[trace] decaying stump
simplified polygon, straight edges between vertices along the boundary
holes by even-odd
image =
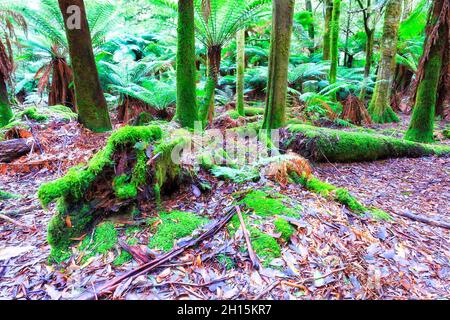
[[[0,163],[10,163],[16,159],[21,157],[31,151],[31,145],[27,139],[13,139],[1,142],[0,143]]]
[[[290,126],[282,132],[281,139],[281,149],[290,150],[308,159],[318,162],[354,162],[371,161],[389,158],[412,157],[419,157],[427,155],[442,155],[450,153],[450,147],[417,143],[382,135],[362,132],[352,132],[323,128],[300,124]]]
[[[363,101],[361,101],[357,96],[349,95],[347,99],[344,100],[343,105],[343,110],[340,116],[341,119],[346,120],[352,123],[358,125],[362,125],[364,124],[369,125],[373,123]]]
[[[159,201],[160,193],[178,183],[182,176],[181,167],[172,161],[171,156],[173,149],[186,142],[186,138],[174,138],[166,137],[159,126],[147,126],[143,127],[125,127],[113,133],[109,139],[105,148],[94,156],[86,166],[78,166],[71,169],[64,177],[41,186],[38,192],[39,199],[44,207],[57,200],[57,212],[50,222],[48,229],[48,241],[52,248],[52,256],[56,257],[64,254],[73,240],[82,236],[100,218],[109,214],[131,210],[138,200]]]

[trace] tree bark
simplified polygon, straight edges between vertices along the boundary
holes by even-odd
[[[9,103],[8,94],[6,83],[4,78],[1,72],[0,73],[0,128],[8,124],[11,119],[13,118],[13,115],[11,107]]]
[[[9,163],[22,156],[30,152],[31,148],[27,143],[27,139],[15,139],[11,140],[0,142],[0,163]]]
[[[221,52],[222,48],[219,44],[208,48],[208,78],[205,87],[205,97],[201,107],[200,113],[200,117],[202,121],[204,126],[205,126],[207,122],[211,125],[213,120],[214,114],[215,90],[218,84],[218,80],[220,72],[221,56]]]
[[[272,21],[271,51],[269,61],[269,69],[266,101],[265,112],[263,124],[263,129],[276,129],[285,126],[285,115],[287,92],[288,64],[289,64],[290,48],[293,24],[294,0],[273,0]]]
[[[177,52],[177,94],[176,117],[182,127],[188,127],[193,128],[195,123],[198,119],[198,114],[196,106],[196,71],[195,56],[194,5],[193,0],[180,0],[178,3]]]
[[[341,0],[334,0],[333,4],[333,8],[331,28],[330,50],[331,58],[331,63],[329,79],[330,84],[335,83],[337,78],[337,70],[339,59],[338,43],[339,37],[340,23],[340,12]]]
[[[380,60],[376,86],[368,109],[373,121],[377,123],[381,123],[398,122],[399,120],[397,116],[390,106],[391,90],[395,68],[399,26],[401,13],[402,0],[390,0],[386,7],[385,17],[383,31],[383,35],[381,41],[381,60]]]
[[[333,0],[325,0],[325,10],[324,25],[323,46],[323,60],[330,60],[330,42],[331,26],[333,7]]]
[[[450,24],[450,18],[448,13],[450,9],[450,0],[436,0],[431,8],[431,12],[427,27],[424,48],[424,53],[419,64],[417,75],[419,82],[417,89],[415,104],[409,128],[405,135],[405,139],[420,142],[432,142],[434,139],[433,134],[435,110],[437,101],[439,81],[444,58],[448,56],[449,45],[448,47]]]
[[[308,34],[312,44],[309,49],[311,53],[313,53],[315,48],[315,43],[314,45],[315,39],[315,30],[314,25],[312,22],[308,27]],[[305,3],[305,9],[313,15],[312,2],[311,0],[306,0]]]
[[[237,52],[236,63],[237,67],[236,84],[237,103],[236,105],[239,115],[243,116],[245,115],[244,104],[245,104],[244,97],[244,85],[245,63],[245,28],[237,32],[237,37],[236,41],[237,45]]]
[[[89,29],[84,2],[83,0],[58,0],[59,4],[65,23],[66,33],[69,45],[69,50],[74,76],[76,99],[79,117],[79,121],[87,128],[95,132],[103,132],[110,131],[112,127],[105,98],[100,83],[92,46],[92,42]],[[79,14],[80,29],[75,25],[70,27],[69,23]]]

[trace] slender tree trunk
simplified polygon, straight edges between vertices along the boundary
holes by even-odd
[[[375,30],[373,29],[367,29],[366,32],[367,37],[365,50],[366,52],[364,71],[364,75],[363,84],[360,93],[360,99],[364,101],[365,101],[366,95],[366,89],[370,75],[373,53],[374,40],[374,36]]]
[[[448,47],[450,24],[450,18],[448,13],[450,9],[450,0],[436,0],[433,5],[427,28],[424,47],[424,53],[419,64],[417,75],[419,82],[417,89],[415,104],[409,128],[405,135],[405,139],[420,142],[431,142],[434,140],[433,136],[435,109],[437,100],[438,88],[440,77],[440,73],[443,63],[443,58],[448,56]]]
[[[331,30],[331,26],[333,7],[333,0],[325,0],[325,10],[324,25],[323,46],[323,60],[330,60],[330,50]]]
[[[309,49],[311,53],[313,53],[315,49],[315,30],[314,25],[315,24],[311,23],[308,28],[308,34],[312,44]],[[305,3],[305,9],[313,15],[312,2],[311,0],[306,0]]]
[[[339,59],[338,42],[339,38],[340,24],[340,12],[341,0],[334,0],[333,5],[333,10],[331,28],[331,43],[330,47],[331,59],[331,63],[329,79],[330,84],[335,83],[337,78],[337,70]]]
[[[236,41],[237,45],[237,55],[236,60],[237,68],[236,83],[237,103],[236,105],[238,113],[242,116],[246,115],[245,114],[244,105],[245,104],[244,97],[244,84],[245,62],[245,29],[237,31],[237,37]]]
[[[218,80],[220,72],[221,57],[221,53],[222,47],[219,45],[208,48],[208,77],[205,89],[205,97],[201,107],[200,113],[200,117],[205,127],[207,121],[211,125],[213,120],[214,114],[214,110],[215,90],[218,84]]]
[[[8,124],[9,122],[13,117],[13,115],[11,107],[9,103],[8,94],[7,88],[5,80],[0,71],[0,127],[2,127]]]
[[[345,45],[344,54],[345,52],[344,61],[344,65],[348,67],[349,51],[348,53],[349,47],[350,28],[351,16],[352,4],[352,0],[349,0],[349,3],[347,13],[347,21],[345,35]]]
[[[289,62],[291,38],[293,25],[294,0],[273,0],[272,21],[271,52],[270,51],[268,81],[266,103],[264,119],[263,124],[263,128],[268,130],[283,127],[285,123],[287,88],[288,66]]]
[[[397,116],[392,109],[390,105],[391,90],[395,68],[398,37],[398,33],[401,11],[401,0],[390,0],[387,5],[385,15],[382,39],[381,40],[381,60],[380,60],[376,86],[368,110],[374,122],[379,123],[398,122],[399,120]]]
[[[182,127],[188,127],[193,128],[195,123],[198,119],[198,114],[196,106],[196,73],[195,56],[194,5],[193,0],[179,0],[178,5],[177,50],[177,94],[176,117]]]
[[[59,4],[65,23],[66,33],[69,45],[69,50],[74,77],[76,100],[80,122],[87,128],[95,132],[101,132],[110,131],[112,127],[105,98],[99,81],[98,72],[95,61],[90,33],[86,15],[85,5],[83,0],[58,0]]]

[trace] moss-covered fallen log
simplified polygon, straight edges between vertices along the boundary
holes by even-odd
[[[389,158],[412,157],[419,157],[429,155],[441,155],[450,154],[450,147],[447,146],[417,143],[382,135],[357,132],[351,132],[318,127],[300,124],[295,124],[287,127],[282,136],[281,148],[291,150],[313,161],[322,162],[328,161],[333,162],[352,162],[371,161]]]
[[[57,210],[48,227],[48,241],[52,248],[52,258],[57,262],[65,259],[68,254],[68,248],[73,240],[82,236],[100,218],[109,214],[132,209],[138,200],[158,201],[161,192],[170,188],[182,178],[181,167],[172,161],[171,156],[173,148],[185,142],[185,138],[172,138],[163,134],[163,130],[158,126],[147,126],[143,127],[125,127],[112,134],[107,143],[106,147],[95,155],[87,165],[74,167],[62,178],[42,185],[38,192],[39,199],[45,208],[52,202],[57,202]]]

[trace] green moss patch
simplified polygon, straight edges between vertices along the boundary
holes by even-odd
[[[19,198],[19,196],[11,193],[0,190],[0,200],[4,200],[13,199]]]
[[[106,222],[97,226],[94,231],[92,238],[88,237],[84,238],[81,245],[80,249],[86,253],[84,258],[88,258],[99,254],[106,254],[110,250],[117,244],[118,240],[118,234],[113,223],[111,222]]]
[[[158,218],[155,218],[150,221],[151,224],[155,223],[160,218],[161,223],[156,226],[155,234],[151,238],[149,242],[149,247],[155,249],[160,249],[166,251],[172,250],[175,241],[181,238],[189,236],[197,229],[204,225],[208,222],[208,219],[199,216],[189,212],[173,211],[168,213],[160,213]]]
[[[281,233],[281,238],[288,242],[293,234],[294,234],[295,230],[290,224],[289,222],[284,219],[280,218],[278,218],[274,220],[275,231],[278,233]]]
[[[258,115],[264,115],[264,108],[252,107],[245,107],[244,111],[245,115],[246,116],[250,117]],[[231,118],[235,120],[242,116],[239,115],[239,114],[237,110],[229,110],[227,113]]]
[[[293,209],[286,206],[283,202],[283,197],[273,197],[266,193],[260,190],[249,192],[241,202],[254,211],[254,213],[261,216],[268,217],[277,215],[282,215],[294,217],[300,217],[299,213]]]

